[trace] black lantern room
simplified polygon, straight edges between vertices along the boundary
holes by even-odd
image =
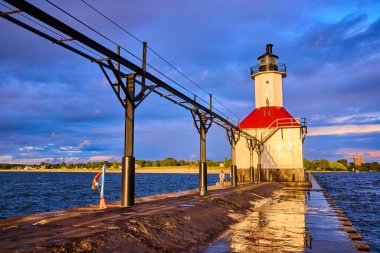
[[[282,64],[278,62],[279,57],[276,55],[272,53],[273,44],[267,44],[266,47],[266,53],[258,57],[258,65],[251,67],[251,76],[253,77],[257,74],[261,72],[270,71],[276,71],[281,73],[283,77],[286,77],[286,68],[285,64]]]
[[[267,44],[266,47],[266,53],[258,58],[259,64],[259,71],[277,71],[278,69],[278,56],[272,54],[272,49],[273,45],[271,44]]]

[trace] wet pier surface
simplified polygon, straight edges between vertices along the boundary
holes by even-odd
[[[358,252],[355,247],[355,243],[348,237],[351,235],[344,230],[348,228],[343,226],[338,214],[339,208],[335,207],[331,204],[318,184],[313,177],[313,186],[312,190],[286,188],[280,191],[269,200],[265,201],[262,206],[245,217],[205,250],[206,253],[255,252]]]
[[[247,184],[236,188],[212,189],[205,198],[199,196],[197,190],[159,195],[138,199],[136,206],[132,208],[121,208],[118,203],[112,203],[107,210],[98,210],[96,205],[11,218],[0,221],[0,252],[34,251],[51,252],[90,252],[94,251],[113,252],[200,252],[213,253],[248,252],[356,252],[355,243],[349,238],[348,227],[343,226],[341,212],[313,178],[313,188],[309,191],[304,189],[286,188],[277,183]]]

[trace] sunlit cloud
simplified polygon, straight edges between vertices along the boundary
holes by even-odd
[[[3,163],[11,163],[13,161],[13,157],[9,155],[2,155],[4,156],[0,156],[0,162]]]
[[[91,145],[91,141],[86,139],[87,140],[83,140],[78,146],[61,146],[57,149],[55,150],[58,152],[78,153],[81,153],[82,151],[81,149],[84,147],[89,146]]]
[[[71,157],[51,157],[29,158],[24,158],[16,157],[9,155],[5,155],[7,156],[0,156],[0,163],[19,164],[40,164],[44,162],[49,163],[67,163],[65,164],[74,163],[83,163],[100,161],[109,160],[107,161],[121,160],[111,156],[103,156],[81,157],[77,156]]]
[[[39,164],[43,162],[47,162],[51,163],[57,160],[55,159],[57,158],[18,158],[11,156],[0,156],[0,161],[1,163],[20,164]]]
[[[190,154],[190,160],[196,160],[198,158],[198,154]]]
[[[79,153],[82,151],[80,150],[76,147],[70,146],[62,146],[58,148],[57,151],[67,152],[72,153]]]
[[[361,134],[376,133],[380,133],[380,125],[376,124],[371,124],[367,125],[350,125],[332,126],[314,127],[310,127],[308,130],[308,136],[314,136],[331,135],[335,135],[356,134]]]
[[[380,150],[372,150],[360,149],[342,148],[343,149],[339,149],[334,152],[336,154],[343,155],[347,158],[351,158],[357,155],[359,155],[365,158],[380,158]]]
[[[93,157],[89,157],[88,160],[90,162],[108,161],[114,161],[116,160],[117,161],[121,159],[113,156],[91,156]]]

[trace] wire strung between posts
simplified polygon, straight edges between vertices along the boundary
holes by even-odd
[[[150,50],[158,57],[166,63],[184,77],[196,86],[207,94],[209,95],[212,93],[210,93],[197,83],[177,68],[167,60],[159,54],[152,48],[148,46],[149,51]],[[96,8],[84,0],[81,0],[81,1],[100,15],[106,19],[126,33],[136,40],[141,43],[143,43],[143,41],[137,37],[107,16]],[[215,101],[231,113],[237,117],[239,116],[236,114],[214,97],[213,97]],[[155,69],[156,71],[166,77],[168,77],[167,76]],[[207,102],[203,100],[203,101],[207,103]]]
[[[144,42],[137,37],[122,27],[111,19],[107,17],[107,16],[91,5],[84,0],[81,0],[82,2],[92,9],[105,18],[119,28],[128,34],[133,38],[140,42],[141,43],[143,43]]]
[[[99,32],[82,21],[66,11],[62,8],[48,0],[44,0],[56,8],[72,18],[86,27],[97,34],[110,42],[116,46],[118,46],[132,56],[141,62],[142,62],[142,59],[131,52],[125,48],[119,45],[114,41],[109,38],[103,34]],[[197,96],[197,95],[189,90],[163,73],[151,65],[147,63],[147,65],[158,73],[165,77],[169,80],[176,84],[191,94],[195,96]],[[209,105],[207,101],[200,98],[203,102]]]
[[[43,28],[60,37],[60,38],[64,38],[64,35],[63,35],[56,31],[50,28],[31,18],[21,13],[17,13],[21,16],[33,23]],[[79,43],[74,41],[70,41],[70,42],[83,49],[99,57],[103,57],[100,54],[84,46]],[[8,9],[12,11],[13,10],[11,7],[7,6],[2,3],[0,3],[0,5],[1,5]],[[123,66],[121,66],[121,69],[125,70],[127,72],[130,70]],[[218,111],[225,116],[226,116],[225,114],[216,109],[214,110],[217,111]],[[166,77],[170,80],[174,82],[176,82],[175,81],[168,77]],[[160,71],[156,70],[157,72],[161,73]],[[148,84],[150,83],[149,81]]]
[[[206,93],[206,94],[210,95],[211,94],[202,87],[195,82],[181,71],[155,51],[154,49],[148,46],[148,50],[149,49],[157,56],[171,67],[174,69],[184,77],[195,85],[200,89]],[[143,43],[143,41],[121,26],[108,17],[100,11],[94,7],[84,0],[81,0],[82,2],[99,14],[116,26],[125,32],[129,35],[136,40],[141,43]]]
[[[61,8],[48,0],[44,0],[71,17],[96,33],[109,41],[115,45],[118,44],[107,37],[86,24]],[[18,13],[19,15],[41,27],[62,38],[64,38],[64,36],[56,31],[55,31],[48,27],[36,21],[21,13]],[[176,70],[183,76],[193,83],[202,90],[208,94],[210,94],[204,89],[176,68],[165,59],[152,49],[150,47],[150,50],[169,65]],[[93,7],[83,0],[80,0],[104,17],[134,38],[140,42],[143,42],[135,36],[124,29],[119,25],[114,22],[99,11]],[[160,74],[190,93],[195,96],[197,95],[184,87],[177,82],[149,64],[147,65]],[[70,42],[81,48],[99,57],[103,57],[101,55],[94,51],[88,48],[81,45],[81,44],[74,41]],[[133,56],[141,61],[143,60],[129,51],[122,47],[125,51]],[[226,107],[218,100],[215,98],[213,99],[222,106],[229,111],[234,114],[233,112]],[[7,6],[0,2],[0,6],[1,5],[10,10],[14,10],[8,6]],[[228,116],[219,110],[213,109],[216,111],[227,117]],[[200,97],[198,98],[207,104],[210,104]]]
[[[82,21],[66,11],[62,8],[48,0],[44,0],[54,7],[61,11],[75,20],[97,34],[113,44],[117,46],[119,45],[115,42],[108,37],[101,33],[96,30]],[[209,105],[209,102],[205,100],[188,89],[156,68],[149,64],[147,64],[149,67],[161,75],[191,94],[198,97],[202,101],[208,105]],[[210,93],[203,88],[165,59],[155,51],[149,47],[150,50],[162,60],[187,79],[207,94],[210,95]],[[108,20],[121,29],[129,35],[141,43],[142,41],[112,20],[92,6],[85,1],[81,0],[84,3],[98,13]],[[19,12],[18,14],[32,22],[57,35],[62,38],[64,38],[63,35],[36,21],[26,16]],[[99,57],[103,57],[101,55],[88,48],[83,46],[75,41],[70,42],[81,48]],[[142,59],[125,48],[120,46],[126,52],[141,62],[142,62]],[[226,109],[233,114],[235,113],[225,107],[218,99],[214,98],[216,102],[217,102]],[[1,3],[1,5],[11,10],[11,8]],[[225,116],[227,116],[219,110],[213,109],[218,111]]]
[[[89,29],[97,34],[110,42],[115,45],[118,46],[118,44],[114,41],[109,38],[103,34],[99,32],[79,19],[74,16],[57,5],[48,0],[44,0],[53,6],[54,7],[61,11],[75,20]],[[124,50],[134,57],[139,60],[141,60],[140,58],[131,52],[124,48],[123,48]]]
[[[19,15],[32,22],[49,31],[52,33],[53,33],[61,38],[64,38],[64,36],[56,31],[55,31],[48,27],[33,19],[27,16],[22,13],[18,12],[20,13],[16,13]],[[1,5],[12,11],[14,11],[15,10],[8,6],[7,6],[2,3],[0,3],[0,5]]]
[[[218,99],[214,98],[215,101],[227,110],[231,113],[238,118],[238,115],[236,114],[227,107],[221,103]]]
[[[21,13],[18,13],[19,15],[33,23],[43,28],[60,37],[60,38],[64,38],[64,35],[50,28],[31,18]],[[68,15],[98,34],[103,37],[105,38],[107,37],[99,33],[81,21],[77,19],[70,14],[65,11],[61,8],[50,2],[51,1],[45,0]],[[69,41],[72,43],[86,51],[90,52],[90,53],[99,57],[103,57],[100,54],[84,46],[79,43],[74,41]],[[152,66],[148,65],[157,72],[170,80],[186,90],[190,93],[194,95],[196,95],[181,85],[171,78],[167,76],[157,69]],[[0,2],[0,6],[1,5],[10,10],[14,10],[11,7],[7,6]],[[215,108],[213,109],[226,117],[228,117],[228,116],[219,110]],[[227,108],[216,99],[214,100],[218,102],[218,103],[230,111],[228,108]],[[209,103],[201,98],[198,98],[201,100],[207,104]],[[117,45],[116,43],[111,40],[107,39],[113,44]],[[128,69],[123,66],[122,67],[125,71],[129,71]],[[141,60],[138,56],[134,56],[140,60]],[[156,53],[161,59],[165,60],[161,57]],[[170,65],[175,69],[171,64],[167,62]]]

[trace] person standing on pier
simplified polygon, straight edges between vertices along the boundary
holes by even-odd
[[[222,170],[219,174],[219,186],[222,187],[224,186],[225,174]]]
[[[107,206],[104,197],[104,193],[105,175],[106,165],[103,165],[102,170],[102,171],[97,174],[94,178],[92,182],[92,187],[91,189],[93,190],[97,188],[99,189],[100,197],[99,209],[103,209],[107,208]],[[99,179],[101,176],[101,183],[99,186]]]

